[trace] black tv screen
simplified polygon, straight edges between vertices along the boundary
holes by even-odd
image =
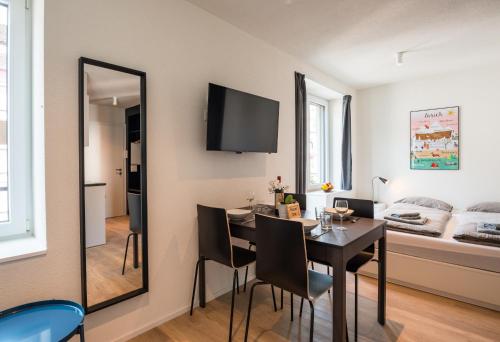
[[[207,122],[207,150],[242,152],[256,152],[277,153],[279,103],[280,102],[210,83],[209,88]]]

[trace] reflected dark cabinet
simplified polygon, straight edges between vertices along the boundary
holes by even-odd
[[[126,121],[126,140],[128,155],[126,167],[127,167],[126,178],[127,192],[140,193],[141,168],[140,161],[141,142],[140,137],[140,105],[138,105],[125,109]]]

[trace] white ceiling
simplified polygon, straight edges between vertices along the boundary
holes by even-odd
[[[251,34],[307,62],[353,87],[362,88],[482,65],[500,61],[500,0],[187,0]],[[410,51],[404,55],[405,64],[398,67],[395,62],[395,54],[399,51]]]
[[[136,105],[140,103],[140,77],[135,75],[99,67],[92,65],[86,64],[83,70],[87,73],[88,81],[87,92],[89,96],[90,103],[95,104],[113,106],[113,97],[117,97],[117,107],[127,108]]]

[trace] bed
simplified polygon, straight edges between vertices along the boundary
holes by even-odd
[[[467,243],[453,239],[459,224],[474,222],[479,219],[487,222],[500,217],[500,213],[473,213],[460,210],[452,210],[440,236],[430,236],[393,230],[388,226],[387,235],[388,280],[392,282],[413,288],[500,311],[500,297],[497,292],[500,287],[500,247]],[[396,203],[383,213],[379,213],[376,218],[382,219],[391,210],[413,208]],[[377,268],[369,264],[361,270],[366,276],[377,276]]]

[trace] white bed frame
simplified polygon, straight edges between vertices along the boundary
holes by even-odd
[[[387,251],[387,279],[389,282],[427,292],[483,307],[497,311],[500,311],[500,273],[493,272],[436,261]],[[364,275],[377,278],[377,263],[367,263],[359,272]]]

